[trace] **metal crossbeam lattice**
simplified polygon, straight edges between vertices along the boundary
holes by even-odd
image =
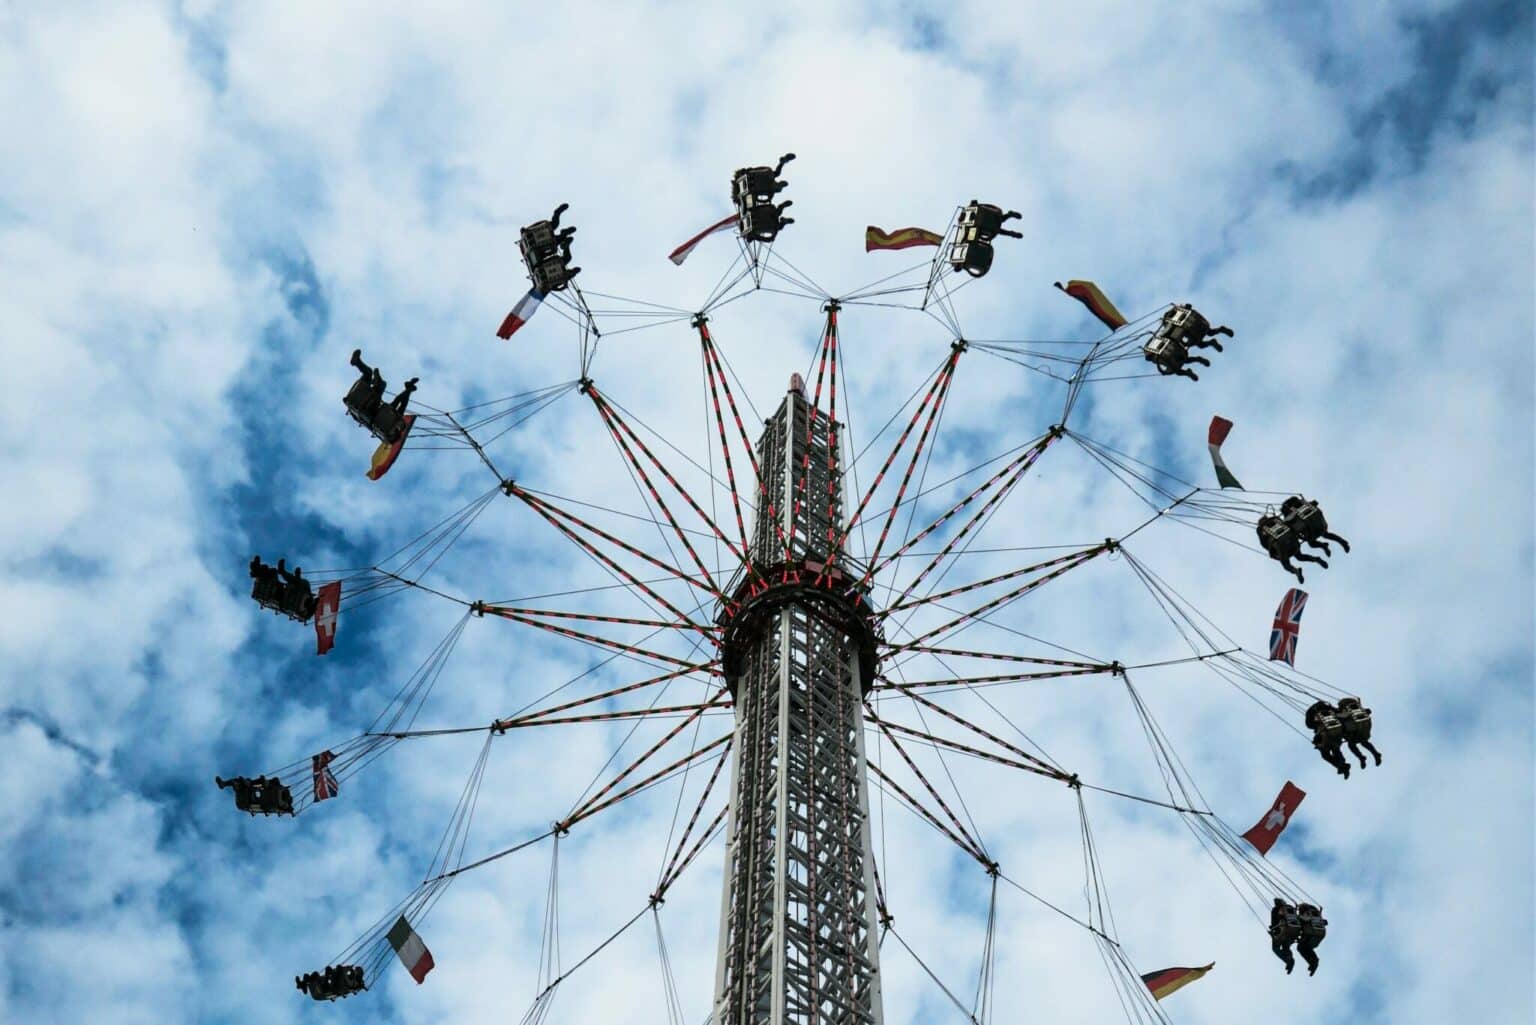
[[[713,1024],[726,1025],[881,1025],[883,1019],[879,978],[876,903],[863,732],[862,694],[869,685],[849,631],[805,601],[789,596],[757,629],[727,682],[735,696],[736,725]],[[760,503],[753,532],[751,558],[756,565],[823,563],[856,580],[861,572],[842,551],[827,553],[828,538],[843,536],[845,509],[839,427],[793,388],[765,428],[756,453],[769,502]],[[829,496],[827,501],[803,501],[791,518],[796,496]]]

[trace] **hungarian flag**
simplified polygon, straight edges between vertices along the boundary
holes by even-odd
[[[879,250],[898,250],[921,246],[940,246],[943,241],[943,236],[928,230],[915,227],[906,227],[888,233],[872,225],[866,228],[865,248],[867,252]]]
[[[1271,632],[1269,661],[1283,661],[1293,667],[1299,633],[1299,626],[1308,597],[1306,592],[1296,588],[1290,588],[1277,609]]]
[[[430,952],[403,914],[391,928],[387,935],[388,941],[404,965],[418,984],[422,983],[435,964]]]
[[[322,585],[317,593],[314,622],[317,640],[317,655],[323,655],[330,651],[334,645],[341,592],[341,580]]]
[[[1197,968],[1183,967],[1172,967],[1144,974],[1140,977],[1158,1001],[1188,984],[1201,978],[1214,967],[1214,962],[1205,966]]]
[[[673,250],[668,257],[675,265],[682,265],[693,250],[702,240],[710,235],[736,226],[738,222],[737,214],[733,214],[706,228]]]
[[[416,419],[415,414],[406,414],[403,419],[403,428],[399,438],[393,443],[382,443],[377,449],[372,458],[371,467],[367,474],[368,479],[376,481],[388,472],[396,460]]]
[[[1126,319],[1093,282],[1073,279],[1068,281],[1065,286],[1058,282],[1053,283],[1055,287],[1081,302],[1095,316],[1113,331],[1128,324]]]
[[[1257,849],[1261,855],[1266,855],[1276,842],[1305,796],[1305,792],[1287,780],[1273,806],[1260,822],[1244,833],[1243,837]]]
[[[497,336],[503,340],[510,339],[513,334],[529,321],[539,308],[546,295],[535,288],[530,290],[516,305],[503,321],[497,332]]]
[[[312,772],[314,801],[318,802],[335,797],[339,794],[339,783],[329,766],[335,757],[331,751],[327,750],[312,756]]]
[[[1216,475],[1221,488],[1232,488],[1243,490],[1242,486],[1228,468],[1221,454],[1220,449],[1234,425],[1233,422],[1215,414],[1211,420],[1208,432],[1208,444]]]

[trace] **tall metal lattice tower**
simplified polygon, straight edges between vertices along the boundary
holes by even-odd
[[[713,1025],[879,1025],[883,1022],[876,923],[877,907],[863,738],[862,700],[874,674],[877,637],[866,588],[857,585],[863,571],[842,550],[845,507],[838,425],[807,401],[797,377],[757,444],[762,486],[755,518],[750,567],[741,573],[719,614],[725,675],[735,700],[736,730]]]

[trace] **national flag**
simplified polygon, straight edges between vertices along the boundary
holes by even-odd
[[[404,916],[402,915],[388,932],[387,939],[404,965],[418,984],[422,983],[425,977],[435,965],[432,955]]]
[[[1211,420],[1208,433],[1208,444],[1218,482],[1221,488],[1232,488],[1243,490],[1242,486],[1228,468],[1221,454],[1220,449],[1233,426],[1233,422],[1215,414]]]
[[[698,233],[673,250],[668,257],[675,265],[681,265],[702,240],[712,234],[735,226],[739,223],[737,214],[732,214]]]
[[[377,449],[372,458],[371,467],[367,474],[368,479],[376,481],[389,471],[395,462],[416,419],[415,414],[408,414],[403,417],[403,428],[398,439],[392,443],[388,442],[382,443]]]
[[[327,750],[312,756],[312,772],[314,801],[318,802],[335,797],[339,794],[339,783],[329,766],[335,757],[332,751]]]
[[[871,225],[866,228],[865,248],[867,252],[878,250],[898,250],[921,246],[940,246],[943,242],[943,236],[931,231],[915,227],[906,227],[888,233],[875,226]]]
[[[497,332],[497,336],[503,340],[510,339],[512,335],[531,319],[540,307],[545,295],[534,287],[521,299],[503,321]]]
[[[341,580],[323,584],[317,592],[314,619],[317,641],[317,655],[324,655],[333,648],[337,626],[337,617],[341,595]]]
[[[1099,319],[1113,331],[1128,324],[1126,319],[1093,282],[1073,279],[1068,281],[1065,286],[1058,282],[1053,283],[1055,287],[1081,302]]]
[[[1172,967],[1144,974],[1140,977],[1158,1001],[1188,984],[1201,978],[1214,967],[1214,962],[1205,966],[1197,968],[1183,967]]]
[[[1277,609],[1272,627],[1269,660],[1282,661],[1294,667],[1294,663],[1301,619],[1308,597],[1307,593],[1297,588],[1292,588],[1287,591]]]
[[[1266,855],[1287,825],[1305,796],[1303,791],[1287,780],[1273,806],[1260,822],[1243,834],[1244,838],[1258,850],[1261,855]]]

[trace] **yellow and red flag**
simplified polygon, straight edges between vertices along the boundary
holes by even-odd
[[[408,414],[403,417],[403,428],[397,441],[382,443],[375,452],[372,458],[370,470],[366,474],[368,479],[377,481],[394,465],[416,418],[414,414]]]
[[[1201,978],[1214,967],[1214,962],[1203,967],[1196,968],[1184,967],[1172,967],[1144,974],[1140,977],[1158,1001],[1188,984]]]
[[[1129,323],[1126,319],[1093,282],[1073,279],[1068,281],[1065,286],[1055,281],[1054,286],[1084,304],[1092,313],[1113,331]]]
[[[920,246],[940,246],[943,241],[943,236],[928,230],[915,227],[906,227],[888,233],[875,226],[867,226],[865,244],[866,252],[878,250],[898,250]]]

